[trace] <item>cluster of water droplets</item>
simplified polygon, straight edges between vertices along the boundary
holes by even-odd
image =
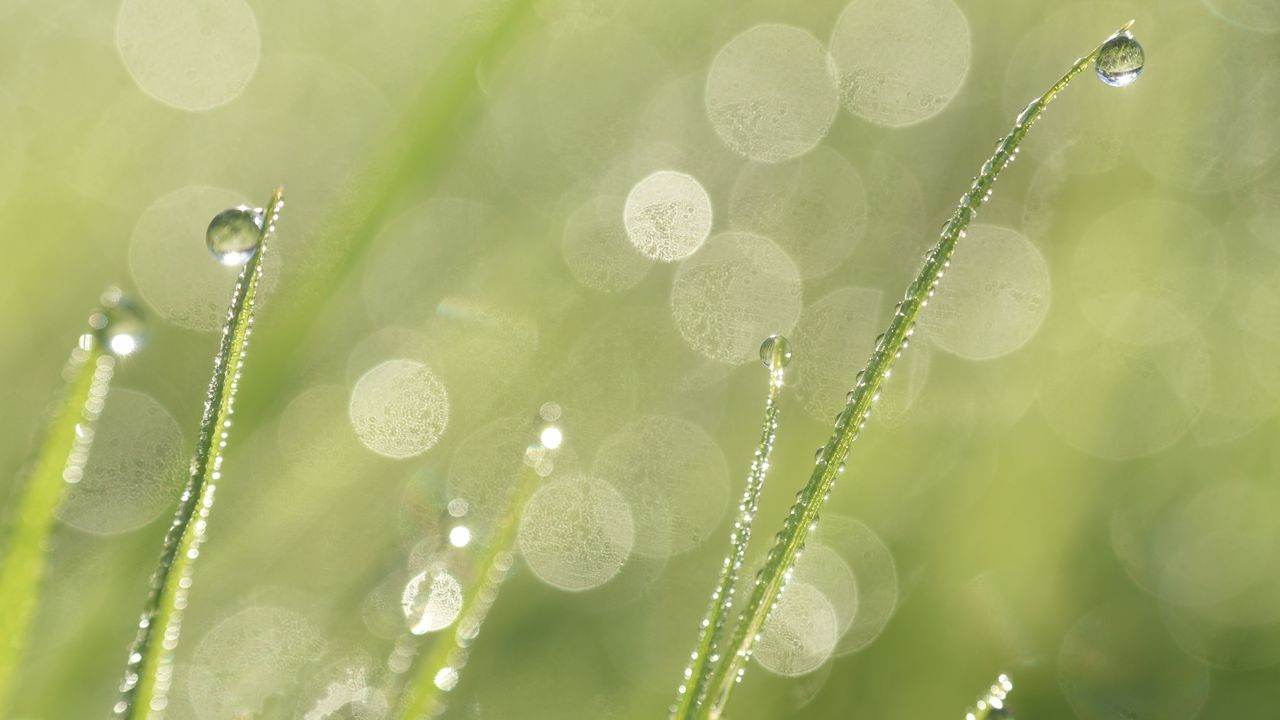
[[[770,466],[770,458],[777,435],[779,411],[777,401],[784,382],[784,370],[793,358],[790,343],[784,336],[774,334],[765,339],[759,349],[759,358],[770,374],[760,441],[755,450],[744,490],[730,534],[730,552],[724,559],[720,578],[711,596],[709,607],[700,624],[698,646],[693,650],[678,687],[676,701],[668,709],[673,716],[701,702],[711,667],[722,659],[719,638],[725,624],[727,612],[732,605],[739,574],[745,561],[753,523],[758,511],[760,495]]]
[[[1001,674],[983,697],[979,699],[973,708],[966,713],[965,720],[995,720],[999,718],[1008,718],[1012,720],[1012,716],[1006,705],[1007,696],[1013,689],[1013,683],[1007,674]]]
[[[125,675],[118,689],[121,695],[112,710],[116,716],[132,715],[143,671],[151,672],[154,680],[146,716],[161,719],[168,704],[168,693],[174,676],[174,660],[192,582],[194,563],[206,538],[208,519],[214,500],[229,437],[237,390],[254,323],[254,297],[263,272],[261,257],[257,263],[241,272],[232,296],[203,412],[200,439],[190,467],[190,478],[165,538],[159,565],[151,580],[150,590],[127,661]],[[264,232],[260,225],[252,249],[242,262],[246,262],[265,248],[266,241],[275,231],[283,204],[281,188],[276,190]],[[239,209],[221,212],[211,224],[207,241],[218,260],[227,263],[212,240],[229,234],[213,230]],[[159,639],[161,650],[152,669],[144,666],[156,638],[153,623],[164,622]],[[240,245],[233,243],[226,253],[244,252]],[[179,571],[176,581],[170,577],[176,565]]]
[[[554,473],[556,457],[565,439],[561,425],[562,408],[557,402],[549,401],[540,406],[534,440],[525,448],[523,462],[529,472],[512,491],[507,514],[489,544],[489,555],[482,560],[473,581],[476,586],[465,591],[457,579],[442,571],[436,574],[425,602],[420,601],[421,588],[431,571],[419,574],[404,588],[403,607],[414,634],[442,630],[456,623],[451,639],[439,647],[439,651],[425,659],[421,673],[429,673],[430,683],[441,693],[449,693],[455,688],[468,661],[471,647],[514,564],[515,556],[512,545],[522,509],[540,480]],[[409,671],[417,647],[406,638],[401,638],[388,661],[388,667],[395,675]],[[471,532],[465,524],[458,523],[448,533],[450,545],[457,550],[472,544]],[[465,498],[454,498],[447,503],[447,514],[458,520],[465,518],[470,508]],[[447,709],[447,703],[436,694],[425,704],[423,717],[437,717]],[[422,624],[429,615],[433,618],[431,627]],[[447,577],[439,591],[435,584]]]

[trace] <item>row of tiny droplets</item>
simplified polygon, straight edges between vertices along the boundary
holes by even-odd
[[[213,466],[198,509],[187,554],[188,560],[195,561],[206,537],[208,517],[214,501],[217,481],[221,479],[223,452],[227,445],[241,369],[245,361],[254,323],[254,307],[244,309],[248,314],[244,340],[240,348],[226,398],[226,418],[218,430],[218,441],[212,453]],[[174,600],[174,609],[164,630],[159,664],[155,669],[155,686],[148,717],[162,719],[168,702],[168,693],[173,677],[173,663],[193,577],[193,564],[187,563],[183,568]],[[160,608],[149,602],[139,621],[137,638],[129,656],[125,677],[118,690],[125,695],[135,689],[140,679],[138,669],[143,659],[142,652],[148,630]],[[284,202],[280,199],[273,203],[251,279],[246,272],[240,275],[232,297],[239,298],[248,288],[248,284],[261,282],[268,239],[274,234]],[[203,408],[205,417],[215,417],[218,410],[212,382]],[[225,342],[234,331],[236,303],[232,302],[222,334]],[[176,516],[168,531],[171,537],[182,533],[184,525],[181,517]],[[116,715],[123,715],[130,710],[131,702],[121,698],[113,708]],[[161,593],[162,572],[157,572],[152,578],[152,593]],[[180,500],[182,507],[192,501],[193,486],[189,483]],[[214,359],[215,375],[222,369],[221,347]],[[193,475],[199,470],[193,457],[190,471]],[[165,542],[181,542],[181,536]]]
[[[479,580],[482,584],[473,601],[458,620],[453,635],[453,647],[446,660],[446,665],[438,669],[433,678],[434,685],[444,693],[454,689],[469,658],[471,644],[479,634],[480,629],[494,603],[514,563],[514,556],[509,550],[496,553],[491,564]],[[411,668],[413,659],[417,653],[419,639],[412,635],[406,634],[398,638],[387,661],[388,669],[396,675],[403,675]],[[446,703],[436,703],[433,709],[433,715],[442,714],[447,708]]]
[[[721,578],[711,594],[708,609],[699,626],[701,640],[708,632],[713,639],[709,648],[706,668],[720,661],[719,637],[727,617],[727,612],[716,613],[717,608],[730,609],[737,584],[737,578],[745,561],[754,519],[758,511],[761,491],[770,466],[770,458],[777,436],[779,411],[776,403],[784,382],[785,366],[791,354],[785,348],[775,353],[775,346],[788,342],[779,336],[770,336],[761,348],[761,357],[769,371],[768,387],[760,442],[754,451],[743,494],[730,535],[730,553],[724,558]],[[677,701],[668,708],[672,715],[677,714],[680,701],[691,691],[700,694],[704,692],[703,682],[705,677],[693,678],[694,670],[699,661],[699,644],[690,655],[677,690]],[[693,700],[695,706],[702,700],[696,696]],[[716,617],[712,628],[712,616]]]
[[[457,685],[461,671],[468,662],[472,644],[475,640],[514,564],[514,554],[508,547],[496,552],[478,580],[481,585],[458,619],[452,637],[453,646],[445,660],[445,664],[435,672],[432,681],[436,688],[445,693],[451,692]],[[540,477],[547,477],[555,469],[553,460],[562,440],[555,422],[560,419],[561,409],[556,402],[547,402],[540,408],[540,416],[543,421],[537,432],[537,439],[525,449],[524,464]],[[402,635],[395,644],[388,660],[388,667],[393,674],[401,675],[409,670],[419,644],[413,635]],[[449,708],[446,702],[436,701],[430,710],[431,717],[439,717]],[[520,507],[516,507],[503,523],[518,523]],[[505,527],[499,530],[497,541],[502,543],[513,531]],[[557,432],[554,446],[547,444],[548,430]],[[520,493],[518,486],[513,492]]]
[[[989,158],[962,197],[953,216],[943,224],[939,242],[925,254],[925,265],[896,307],[889,331],[878,336],[867,368],[885,368],[879,377],[868,377],[868,370],[859,371],[855,378],[855,387],[846,394],[846,407],[836,417],[832,437],[815,454],[815,464],[825,472],[819,487],[825,503],[835,485],[835,477],[845,469],[843,458],[870,416],[872,403],[879,399],[882,382],[890,377],[889,355],[900,332],[901,338],[892,354],[894,359],[900,358],[914,332],[914,321],[907,321],[927,305],[950,263],[958,239],[966,237],[966,228],[975,216],[980,205],[990,199],[997,175],[1015,159],[1020,149],[1018,145],[1040,113],[1045,103],[1056,96],[1056,92],[1033,101],[1018,115],[1014,129],[997,142],[994,154]],[[776,537],[779,541],[795,528],[804,509],[812,502],[811,485],[807,484],[799,492],[783,527]],[[760,635],[758,631],[751,641],[736,651],[739,658],[734,682],[741,682]],[[799,548],[783,576],[782,584],[765,617],[774,611],[792,577],[795,562],[799,560],[805,543],[802,536]],[[859,398],[870,391],[873,397],[845,442],[839,440],[853,418]],[[781,542],[776,541],[765,564],[765,569],[779,560],[778,553],[786,550]],[[825,473],[830,458],[842,457],[833,473]],[[754,582],[758,589],[764,582],[763,569]],[[803,534],[816,530],[817,515]]]
[[[978,700],[974,708],[966,713],[965,720],[985,720],[991,717],[992,712],[1003,713],[1005,709],[1005,702],[1009,693],[1013,690],[1013,683],[1007,674],[1001,674],[983,697]]]
[[[82,480],[96,431],[95,426],[104,408],[115,366],[116,360],[109,352],[98,353],[88,393],[82,408],[81,417],[75,428],[75,436],[62,473],[63,482],[75,484]],[[93,346],[97,341],[93,334],[87,333],[81,336],[79,344],[73,351],[63,371],[63,380],[72,383],[90,357]]]

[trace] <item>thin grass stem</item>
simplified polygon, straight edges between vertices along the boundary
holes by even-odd
[[[770,465],[770,459],[778,428],[779,409],[777,403],[784,381],[784,369],[791,355],[785,339],[774,335],[762,345],[761,354],[768,369],[768,387],[759,441],[750,466],[742,498],[730,532],[729,553],[725,558],[719,579],[712,593],[707,611],[699,625],[699,637],[678,687],[676,700],[670,709],[671,717],[682,720],[691,716],[703,699],[714,663],[718,662],[722,632],[732,604],[738,578],[745,559],[754,520],[758,512],[759,500]]]
[[[277,188],[266,206],[257,250],[244,266],[234,290],[208,390],[189,479],[163,543],[162,551],[128,656],[125,674],[113,713],[125,718],[162,718],[168,702],[168,690],[173,676],[173,657],[177,647],[195,564],[207,533],[207,525],[228,442],[237,391],[251,333],[268,241],[275,231],[283,203],[283,188]]]
[[[470,589],[464,596],[462,606],[452,632],[448,637],[438,639],[429,652],[416,663],[416,668],[406,685],[395,717],[399,720],[416,720],[438,716],[446,710],[447,697],[459,680],[459,675],[468,660],[472,646],[514,563],[516,539],[523,510],[541,483],[550,458],[560,446],[562,439],[559,428],[553,424],[544,424],[539,428],[536,441],[526,449],[524,466],[508,498],[506,508],[491,540],[476,565],[478,571]]]
[[[1102,44],[1076,62],[1044,94],[1032,100],[1017,117],[1012,130],[998,141],[994,154],[986,161],[941,231],[941,236],[898,305],[887,330],[877,338],[870,357],[848,395],[846,406],[838,416],[831,436],[820,452],[812,475],[798,495],[762,567],[721,662],[712,670],[708,696],[699,709],[698,717],[720,718],[735,685],[740,682],[768,615],[776,605],[809,534],[816,526],[821,508],[829,496],[852,445],[866,421],[893,364],[907,346],[918,315],[932,297],[956,247],[982,203],[988,199],[997,176],[1016,156],[1020,143],[1048,105],[1078,75],[1095,60],[1102,49]],[[1132,23],[1125,24],[1113,37],[1128,30]]]
[[[64,384],[35,456],[24,478],[0,564],[0,710],[5,709],[28,642],[31,621],[38,603],[47,559],[46,554],[55,520],[54,514],[69,485],[80,481],[92,446],[96,423],[104,407],[116,360],[91,333],[85,333],[72,352],[62,373]]]

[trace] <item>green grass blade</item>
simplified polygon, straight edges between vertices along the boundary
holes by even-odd
[[[326,247],[337,244],[338,257],[322,258],[319,269],[300,279],[296,295],[305,298],[330,298],[333,288],[342,287],[350,273],[361,267],[361,258],[403,196],[403,187],[420,187],[446,170],[448,160],[465,144],[462,139],[470,133],[483,95],[476,81],[476,67],[494,67],[532,12],[533,0],[502,0],[485,35],[468,40],[454,52],[440,70],[433,73],[359,179],[351,183],[355,191],[350,200],[335,210],[326,239],[317,243]],[[313,303],[293,303],[282,307],[270,340],[283,351],[267,353],[282,359],[263,365],[261,376],[264,387],[285,387],[287,373],[299,364],[308,334],[325,314]],[[242,409],[249,420],[259,417],[269,403],[278,400],[269,394],[246,398]]]
[[[1079,60],[1041,96],[1032,100],[1017,118],[1012,130],[998,142],[995,152],[982,167],[949,220],[943,226],[940,237],[898,306],[887,330],[879,336],[864,370],[860,372],[808,482],[800,491],[755,582],[753,590],[726,649],[726,656],[714,669],[710,682],[708,699],[698,715],[717,719],[722,713],[736,683],[741,680],[756,641],[772,608],[776,603],[810,531],[816,526],[820,510],[831,490],[852,445],[864,423],[895,360],[906,347],[921,309],[926,306],[968,225],[987,198],[998,175],[1016,155],[1020,143],[1050,102],[1098,56],[1101,45]],[[1128,23],[1117,32],[1128,30]]]
[[[116,359],[103,350],[102,344],[91,334],[85,334],[71,355],[63,372],[65,383],[35,457],[27,474],[11,522],[11,530],[0,559],[0,711],[7,707],[15,676],[22,661],[46,563],[46,550],[54,523],[54,512],[63,497],[66,485],[78,481],[89,456],[96,422],[104,406]]]
[[[779,412],[777,402],[784,380],[784,367],[790,356],[786,341],[775,336],[762,347],[762,353],[768,351],[769,380],[760,440],[751,463],[743,495],[730,534],[730,551],[724,562],[719,579],[711,597],[708,609],[699,626],[699,638],[677,689],[677,699],[670,709],[671,716],[680,720],[691,717],[703,701],[713,666],[719,659],[722,632],[731,606],[739,574],[745,559],[754,519],[758,512],[759,502],[777,432]]]
[[[540,427],[537,441],[526,453],[525,467],[511,492],[503,518],[478,565],[479,573],[473,573],[472,587],[464,596],[457,620],[449,637],[439,638],[428,654],[419,660],[415,671],[407,683],[395,716],[399,720],[415,720],[437,716],[446,709],[446,696],[457,683],[460,670],[466,663],[472,644],[498,595],[514,561],[516,539],[523,510],[543,479],[536,469],[539,460],[559,447],[559,434],[553,447],[543,444],[544,430],[554,425]]]
[[[1000,719],[1013,720],[1005,704],[1008,696],[1013,690],[1013,684],[1008,675],[1001,674],[989,689],[965,715],[964,720],[995,720]]]
[[[163,547],[129,655],[119,698],[113,710],[117,717],[163,717],[172,671],[173,654],[177,647],[193,569],[204,538],[232,422],[235,398],[252,326],[264,259],[283,204],[283,188],[277,188],[266,207],[258,251],[246,262],[235,288],[214,366],[189,477]]]

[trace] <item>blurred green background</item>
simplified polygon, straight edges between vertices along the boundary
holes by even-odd
[[[0,482],[13,489],[69,352],[102,288],[119,283],[152,317],[149,346],[119,367],[86,479],[67,499],[13,718],[105,717],[168,517],[186,473],[233,271],[215,264],[203,244],[213,214],[286,185],[287,199],[237,408],[238,421],[187,615],[169,718],[378,718],[396,697],[401,588],[429,563],[468,568],[546,400],[562,406],[565,444],[546,487],[582,476],[613,492],[607,509],[541,503],[547,515],[521,533],[525,550],[451,696],[450,718],[623,718],[664,716],[705,607],[756,437],[766,380],[753,349],[771,331],[794,341],[775,462],[758,518],[754,555],[763,554],[855,374],[941,223],[1020,107],[1130,17],[1148,58],[1141,80],[1119,90],[1082,75],[1047,112],[969,234],[832,496],[818,539],[832,552],[803,579],[818,591],[734,695],[731,718],[957,718],[1002,671],[1012,676],[1018,718],[1272,718],[1280,704],[1280,442],[1280,173],[1280,6],[1266,0],[983,3],[945,0],[688,3],[600,0],[317,2],[0,2],[0,303]],[[367,370],[396,357],[425,364],[447,391],[447,424],[413,457],[392,460],[352,430],[347,403]],[[710,240],[685,260],[651,263],[629,245],[626,218],[680,235],[710,211]],[[674,215],[628,215],[631,190],[657,170],[687,173],[706,192]],[[593,536],[570,522],[578,511],[614,518]],[[474,534],[462,549],[447,540],[459,524]]]

